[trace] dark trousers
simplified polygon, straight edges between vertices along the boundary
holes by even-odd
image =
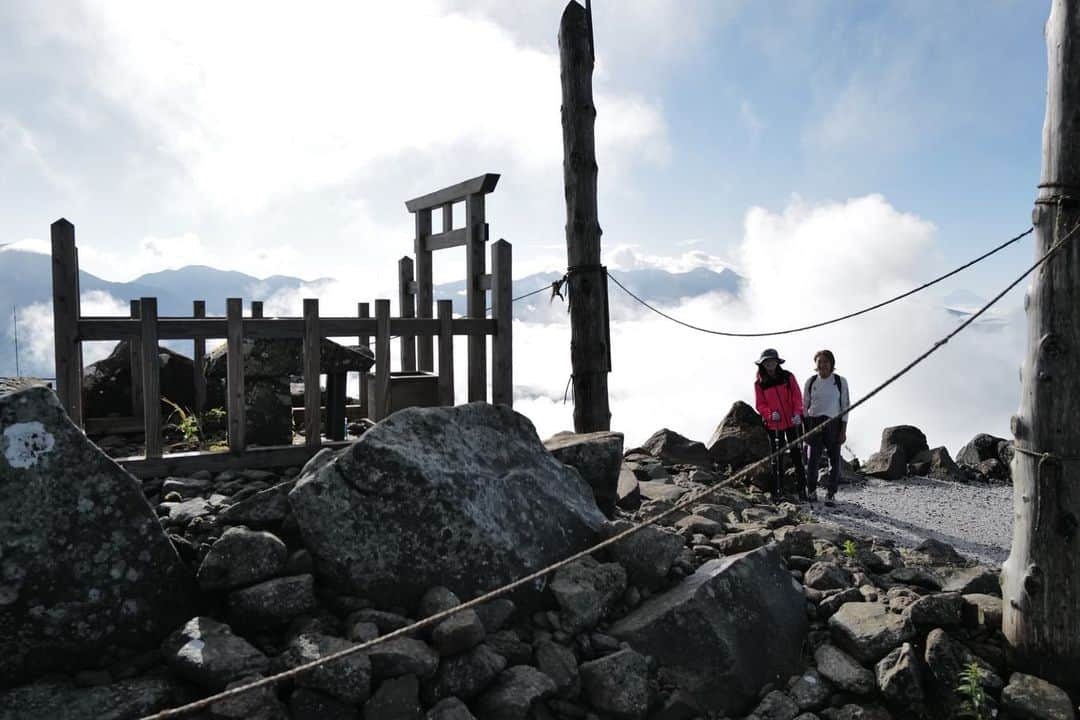
[[[797,426],[784,430],[768,430],[773,455],[778,452],[783,446],[799,437],[802,433],[802,429]],[[800,493],[806,490],[806,476],[800,446],[796,445],[790,448],[790,455],[796,472],[797,488]],[[785,468],[783,455],[776,455],[772,460],[773,484],[773,493],[782,494],[783,477]]]
[[[826,489],[830,492],[835,493],[838,487],[839,480],[841,448],[840,437],[840,422],[837,420],[826,425],[824,429],[812,436],[809,440],[810,451],[808,473],[808,481],[810,492],[814,492],[816,488],[818,471],[823,454],[827,454],[830,466],[828,485]],[[826,416],[814,416],[805,418],[807,432],[829,420]]]

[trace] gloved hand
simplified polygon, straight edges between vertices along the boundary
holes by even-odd
[[[796,426],[801,425],[802,423],[802,419],[801,415],[795,414],[792,418],[792,424]]]
[[[773,411],[771,415],[771,420],[777,423],[780,419],[780,413],[777,411]]]

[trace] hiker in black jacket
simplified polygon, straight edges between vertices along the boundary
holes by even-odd
[[[824,429],[809,438],[810,450],[809,465],[807,474],[809,497],[812,502],[817,500],[816,489],[817,475],[823,452],[828,454],[830,469],[827,487],[826,504],[832,506],[838,487],[839,479],[841,446],[846,441],[847,411],[850,406],[850,400],[847,380],[834,372],[836,359],[830,350],[820,350],[813,356],[817,372],[806,381],[803,391],[803,398],[806,416],[805,428],[807,432],[833,418]]]

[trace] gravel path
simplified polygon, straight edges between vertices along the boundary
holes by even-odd
[[[923,478],[907,478],[897,481],[885,481],[871,478],[862,483],[841,485],[835,507],[829,508],[819,501],[812,512],[821,521],[832,522],[851,530],[893,539],[899,544],[912,547],[929,537],[951,544],[960,552],[987,564],[998,565],[1007,558],[1012,541],[1012,485],[969,485]]]

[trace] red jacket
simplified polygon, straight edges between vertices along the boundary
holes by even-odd
[[[763,388],[761,382],[762,374],[759,370],[755,388],[756,409],[763,419],[767,428],[771,430],[785,430],[795,426],[791,419],[796,415],[802,416],[804,412],[803,398],[801,389],[794,375],[788,371],[781,369],[777,371],[787,373],[788,383]],[[779,413],[780,417],[779,421],[773,421],[771,418],[774,411]]]

